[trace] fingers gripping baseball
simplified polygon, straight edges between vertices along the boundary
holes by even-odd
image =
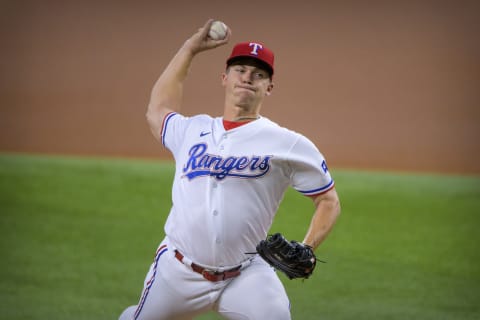
[[[225,25],[226,29],[225,37],[221,38],[215,39],[209,36],[210,29],[214,23],[214,19],[209,19],[203,27],[199,28],[197,32],[192,37],[187,40],[185,45],[189,47],[194,54],[207,50],[215,48],[228,43],[231,36],[231,32],[230,28]]]

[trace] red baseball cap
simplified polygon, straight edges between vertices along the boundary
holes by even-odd
[[[269,72],[270,76],[272,76],[274,72],[274,53],[269,49],[262,44],[257,42],[243,42],[235,45],[232,51],[230,56],[227,61],[227,66],[229,66],[235,62],[241,60],[245,58],[252,58],[259,61],[262,66]]]

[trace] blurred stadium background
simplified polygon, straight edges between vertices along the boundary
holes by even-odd
[[[225,21],[233,31],[232,43],[202,55],[194,62],[186,89],[184,113],[188,115],[202,112],[220,116],[223,105],[223,91],[220,85],[220,76],[233,43],[247,40],[262,41],[276,52],[275,90],[263,107],[262,113],[283,125],[307,135],[317,144],[332,166],[354,168],[377,168],[435,172],[480,173],[478,144],[480,112],[480,59],[480,4],[476,1],[302,1],[292,3],[272,0],[235,2],[223,1],[1,1],[1,38],[2,42],[0,84],[1,113],[0,120],[0,150],[43,153],[146,157],[170,157],[153,140],[143,118],[153,83],[180,45],[210,17]]]

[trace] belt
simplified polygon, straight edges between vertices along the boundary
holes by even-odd
[[[238,270],[242,267],[241,266],[228,270],[221,272],[206,269],[194,263],[191,263],[192,270],[200,274],[207,280],[213,282],[221,281],[236,277],[242,273]],[[175,256],[179,261],[183,263],[184,257],[179,251],[175,250]]]

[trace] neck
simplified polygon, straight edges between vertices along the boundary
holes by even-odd
[[[223,117],[224,120],[238,122],[245,121],[249,121],[256,120],[260,118],[259,112],[258,108],[257,110],[243,110],[240,108],[235,108],[227,109],[226,107]]]
[[[229,121],[235,121],[239,122],[244,121],[249,121],[256,120],[260,118],[259,113],[260,113],[261,105],[259,104],[255,105],[247,104],[238,104],[240,103],[232,104],[228,102],[230,101],[226,101],[224,109],[223,119]]]
[[[253,116],[241,116],[233,118],[233,120],[230,120],[235,122],[248,121],[255,120],[259,119],[259,116],[257,115]]]

